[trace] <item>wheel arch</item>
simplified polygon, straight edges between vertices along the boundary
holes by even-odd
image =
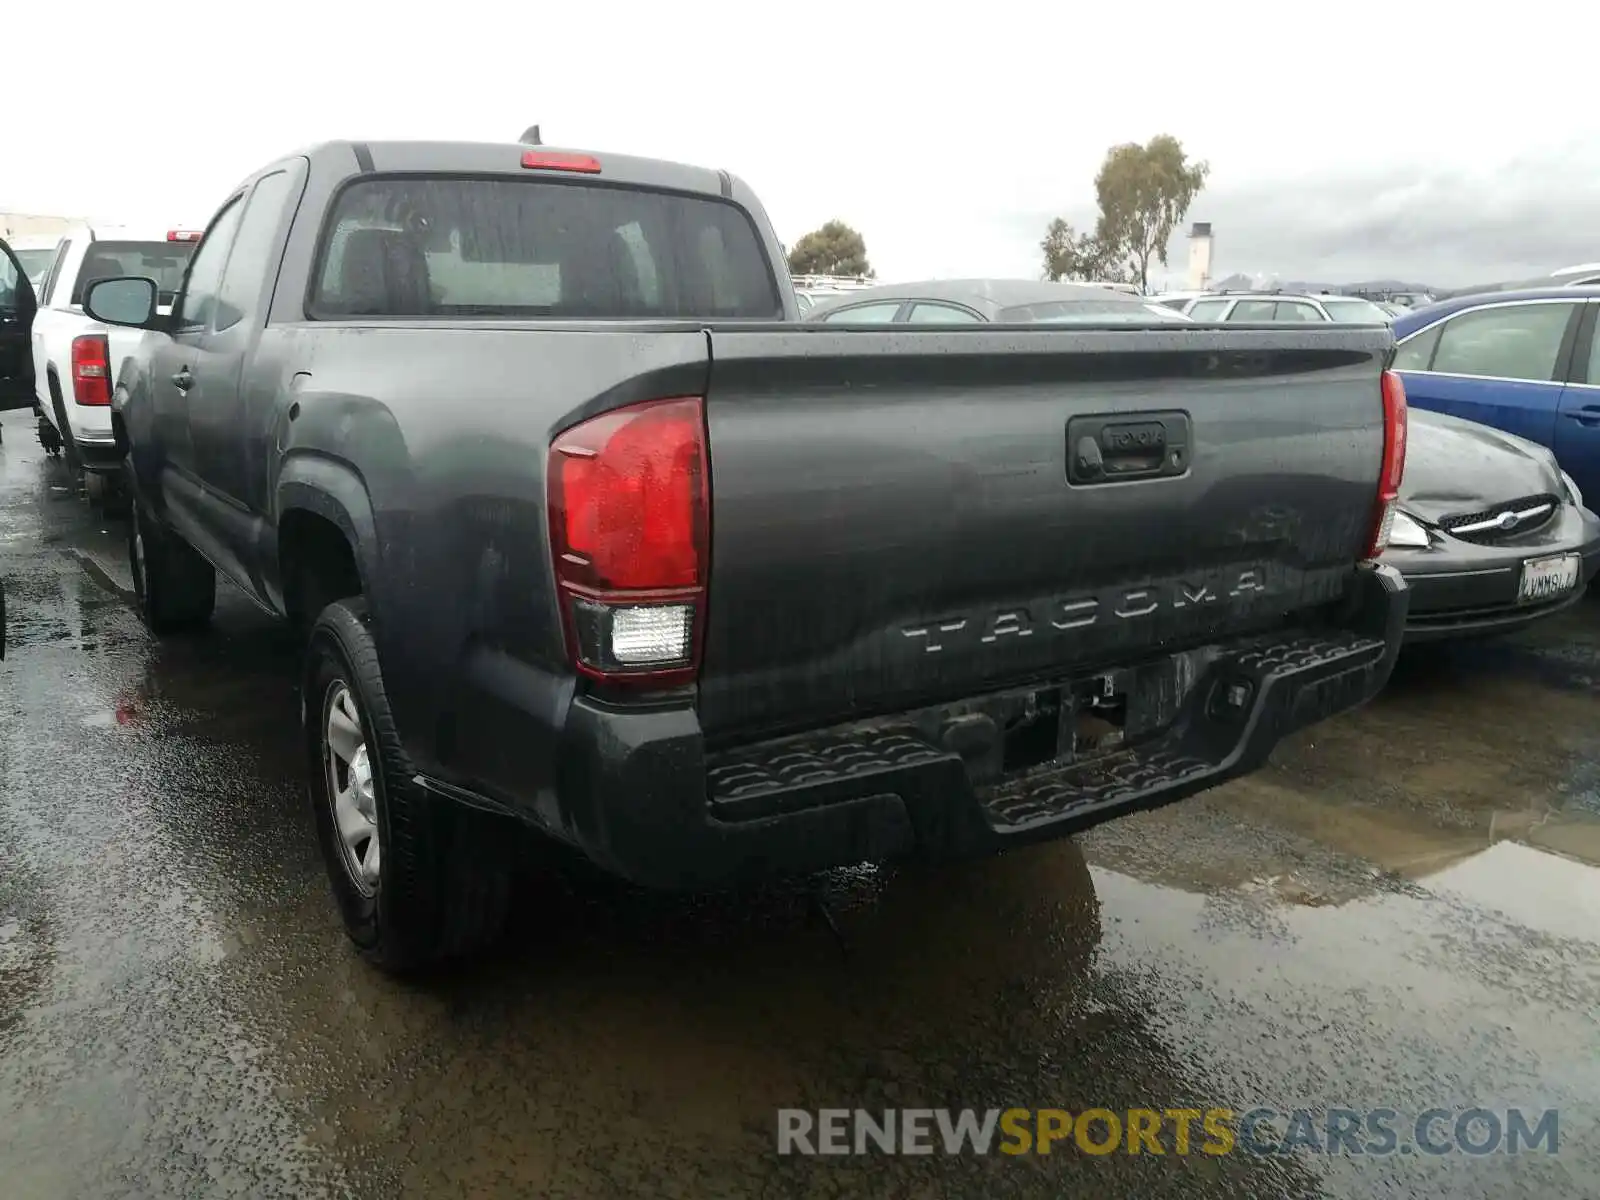
[[[309,622],[317,612],[306,612],[308,582],[318,589],[322,604],[351,593],[351,588],[365,599],[369,611],[375,609],[376,535],[372,506],[363,483],[352,467],[321,456],[301,455],[287,461],[276,491],[275,556],[278,599],[286,615]]]

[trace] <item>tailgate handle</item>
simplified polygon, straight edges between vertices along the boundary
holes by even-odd
[[[1080,486],[1176,476],[1188,471],[1191,436],[1189,414],[1180,410],[1147,413],[1105,414],[1070,418],[1066,427],[1067,473],[1069,483]]]

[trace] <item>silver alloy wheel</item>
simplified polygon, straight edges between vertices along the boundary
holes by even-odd
[[[381,866],[373,773],[360,712],[354,695],[342,680],[336,680],[328,687],[323,706],[323,753],[329,798],[334,825],[340,839],[343,860],[350,880],[364,897],[373,895],[380,880]]]

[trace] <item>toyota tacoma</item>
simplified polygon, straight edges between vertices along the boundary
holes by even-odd
[[[401,971],[485,946],[507,920],[513,821],[563,841],[611,873],[646,886],[704,888],[867,861],[938,860],[997,852],[1176,800],[1259,767],[1282,736],[1369,699],[1390,674],[1407,611],[1404,580],[1380,564],[1404,462],[1405,407],[1387,327],[809,325],[802,322],[776,237],[755,195],[730,173],[644,159],[519,145],[333,142],[271,163],[232,192],[206,228],[169,313],[156,280],[101,279],[86,299],[91,317],[145,332],[116,372],[113,424],[135,499],[129,546],[141,615],[162,635],[209,620],[219,573],[307,632],[302,707],[310,792],[331,881],[351,939],[381,968]]]

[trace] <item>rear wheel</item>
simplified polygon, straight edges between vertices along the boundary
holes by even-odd
[[[106,514],[113,516],[126,516],[130,512],[132,503],[131,494],[122,475],[112,474],[103,476],[103,492],[100,503]]]
[[[202,626],[209,621],[215,606],[215,573],[210,563],[179,538],[164,528],[139,504],[134,504],[129,529],[129,560],[139,614],[151,632],[162,635]]]
[[[67,419],[64,400],[55,376],[51,375],[49,379],[49,389],[56,420],[56,428],[58,445],[69,467],[75,472],[82,470],[82,463],[71,434],[71,427]]]
[[[62,447],[62,442],[59,434],[48,418],[41,414],[37,418],[37,436],[40,444],[48,456],[56,456],[60,454]]]
[[[403,750],[388,704],[367,612],[359,598],[329,603],[312,625],[305,672],[303,715],[310,795],[324,860],[348,935],[365,958],[388,972],[405,973],[482,950],[497,942],[504,929],[512,891],[516,829],[506,820],[435,797],[414,783],[415,771]]]

